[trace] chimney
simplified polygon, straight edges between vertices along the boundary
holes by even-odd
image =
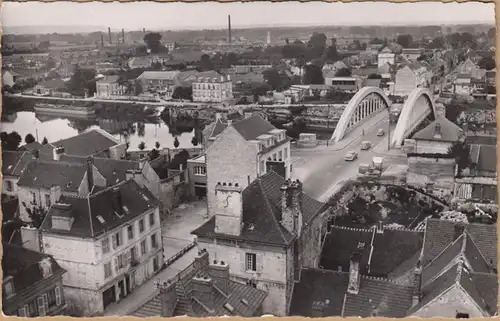
[[[228,41],[230,45],[232,42],[231,26],[231,18],[229,14],[228,17]]]
[[[348,289],[347,291],[352,294],[358,294],[360,285],[360,273],[359,268],[361,257],[361,252],[354,252],[350,259]]]
[[[31,151],[32,155],[33,155],[34,159],[38,159],[39,157],[39,150],[35,149]]]
[[[454,240],[455,240],[461,236],[463,234],[465,230],[465,226],[462,224],[456,224],[454,227]]]
[[[122,42],[124,45],[125,41],[125,37],[124,30],[122,27]]]
[[[218,262],[214,260],[210,267],[212,273],[211,274],[213,278],[217,281],[217,286],[218,284],[219,288],[224,294],[229,295],[230,285],[230,280],[229,265],[223,261]]]
[[[245,119],[252,117],[252,113],[250,112],[245,112],[244,115]]]
[[[101,32],[101,48],[104,48],[104,36]]]
[[[64,147],[60,146],[53,148],[53,160],[58,161],[59,161],[62,154],[64,154],[65,150]]]
[[[206,249],[201,249],[203,250],[199,250],[194,260],[194,269],[197,270],[202,269],[208,266],[209,266],[209,255]]]
[[[109,39],[109,43],[112,44],[112,42],[111,29],[112,28],[108,27],[108,33]]]
[[[238,183],[232,184],[233,183],[218,182],[215,188],[216,199],[215,214],[215,232],[217,233],[229,235],[240,235],[241,231],[243,207],[242,190]]]
[[[144,27],[143,29],[143,33],[146,34],[146,31]]]
[[[61,192],[61,187],[55,185],[50,188],[50,198],[51,204],[54,204],[58,202],[60,198],[62,193]]]
[[[377,234],[383,234],[384,232],[384,226],[383,221],[378,221],[377,224],[377,228],[376,226],[377,232]]]
[[[86,164],[87,168],[86,167],[87,184],[89,193],[91,193],[94,186],[93,169],[93,157],[88,157],[87,160]]]
[[[192,285],[192,296],[198,300],[209,309],[213,309],[214,305],[214,300],[213,281],[210,277],[204,276],[197,276],[192,279],[191,287]]]
[[[420,258],[414,271],[414,276],[412,294],[412,306],[413,306],[417,305],[420,301],[421,297],[422,277],[422,268],[421,261]]]
[[[216,121],[221,120],[222,120],[222,114],[219,112],[218,111],[215,115]]]
[[[268,160],[266,163],[266,172],[269,172],[273,171],[278,174],[285,179],[286,179],[286,175],[285,162],[280,159],[281,160],[276,161]]]
[[[112,200],[113,208],[117,214],[123,214],[122,202],[121,193],[119,187],[114,187],[112,190]]]
[[[52,215],[51,218],[52,228],[57,230],[66,231],[70,231],[74,222],[75,218],[71,215],[71,205],[67,204],[57,203],[53,205],[53,207],[58,209],[57,213],[67,213],[67,215],[62,214],[64,215],[59,214],[57,215]]]
[[[176,283],[169,280],[164,282],[160,285],[161,311],[161,317],[173,317],[175,309],[177,302]]]
[[[441,124],[437,123],[435,125],[434,138],[437,139],[441,139],[442,137],[441,128]]]
[[[282,184],[281,189],[282,193],[281,200],[281,209],[282,215],[281,224],[291,233],[300,236],[302,227],[302,184],[299,180],[293,181],[289,179]]]

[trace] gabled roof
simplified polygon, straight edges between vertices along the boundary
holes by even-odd
[[[50,232],[56,234],[66,234],[74,236],[89,237],[94,237],[113,229],[134,219],[147,211],[159,205],[158,201],[147,188],[142,188],[133,180],[128,180],[93,194],[88,197],[72,197],[63,195],[57,203],[51,206],[47,215],[40,228],[43,231]],[[52,216],[73,217],[74,221],[70,231],[64,231],[52,229]],[[117,208],[117,204],[112,201],[116,196],[117,192],[120,197],[121,208]]]
[[[137,78],[141,79],[152,80],[172,80],[175,76],[179,74],[179,71],[145,71]]]
[[[464,134],[461,128],[443,116],[439,116],[427,126],[418,132],[413,136],[413,139],[420,140],[436,141],[445,142],[456,142],[460,140],[460,138],[464,136]],[[436,130],[436,126],[439,126],[440,128],[441,137],[435,137]]]
[[[26,166],[29,163],[34,160],[34,156],[31,152],[11,151],[2,151],[2,174],[8,176],[20,176],[22,171]]]
[[[242,135],[244,139],[248,141],[257,139],[257,137],[263,134],[268,134],[272,130],[277,128],[264,119],[259,115],[254,115],[244,119],[233,124],[232,125],[235,130]]]
[[[243,192],[243,215],[242,220],[243,226],[239,237],[232,236],[230,237],[254,242],[275,244],[280,245],[289,245],[295,237],[280,224],[281,218],[281,187],[286,180],[275,172],[271,171],[253,181]],[[323,203],[315,200],[303,193],[302,208],[303,220],[304,224],[308,222],[323,210],[327,206]],[[215,216],[207,222],[192,232],[191,234],[215,238],[219,235],[215,231]],[[219,237],[229,237],[220,234]]]
[[[88,157],[107,150],[112,147],[117,145],[119,143],[112,139],[111,135],[102,133],[101,130],[94,129],[75,136],[44,145],[39,154],[43,153],[52,155],[54,147],[63,146],[65,154],[72,156],[83,156]]]
[[[96,82],[99,83],[104,83],[108,84],[117,83],[120,78],[120,76],[116,75],[109,75],[111,76],[106,76],[106,77]]]

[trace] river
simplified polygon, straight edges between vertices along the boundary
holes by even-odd
[[[64,116],[54,116],[38,114],[32,111],[20,111],[2,115],[2,121],[0,124],[0,131],[5,132],[17,131],[21,135],[24,143],[24,137],[30,133],[41,143],[45,136],[49,142],[54,142],[58,140],[68,138],[79,134],[89,129],[100,128],[108,132],[121,141],[129,141],[129,151],[137,151],[140,143],[145,141],[146,149],[155,148],[155,143],[160,142],[160,148],[174,148],[174,139],[177,137],[180,149],[193,147],[191,141],[195,131],[194,129],[188,132],[176,133],[172,133],[167,124],[159,118],[149,119],[142,122],[113,118],[85,117],[75,118]]]

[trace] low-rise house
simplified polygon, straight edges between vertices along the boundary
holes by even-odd
[[[137,317],[149,317],[153,316],[170,317],[186,315],[192,317],[236,316],[243,317],[257,317],[262,315],[262,304],[266,297],[267,293],[250,285],[244,284],[231,280],[227,262],[214,260],[211,264],[208,251],[200,251],[192,264],[168,281],[158,284],[157,295],[131,314]]]
[[[111,75],[104,78],[96,82],[96,97],[102,99],[109,99],[118,98],[127,94],[128,88],[121,80],[120,76],[115,75]]]
[[[178,81],[176,76],[181,72],[178,71],[144,71],[136,80],[140,81],[143,87],[147,91],[154,92],[160,94],[164,99],[169,100],[171,99],[176,87],[180,85],[180,82]]]
[[[141,57],[136,57],[130,58],[130,59],[127,63],[128,67],[131,69],[141,69],[150,68],[152,65],[152,63],[150,59],[147,58],[149,57],[143,56],[139,56]]]
[[[67,272],[63,279],[68,310],[75,315],[88,316],[99,314],[109,305],[120,300],[158,272],[163,264],[163,254],[162,237],[158,202],[148,190],[139,186],[135,181],[129,180],[103,190],[97,189],[86,197],[62,196],[57,203],[52,205],[40,228],[42,252],[53,256]]]
[[[200,77],[192,83],[193,95],[193,101],[198,102],[224,102],[233,99],[233,86],[230,75],[222,76],[210,78],[206,77]]]
[[[20,75],[14,71],[12,70],[2,70],[2,85],[4,86],[8,86],[12,87],[13,86],[18,82],[19,78]]]
[[[463,142],[465,139],[465,135],[462,129],[454,123],[447,119],[444,115],[440,115],[428,125],[413,135],[412,140],[414,140],[413,148],[410,152],[422,154],[428,153],[429,154],[447,154],[450,147],[455,143]]]
[[[51,80],[47,80],[37,84],[34,89],[34,93],[37,95],[48,96],[55,96],[62,95],[67,92],[67,87],[65,82],[61,79],[53,79]]]
[[[399,96],[406,96],[410,94],[414,89],[421,87],[426,87],[428,83],[428,76],[427,69],[419,63],[417,62],[410,64],[406,64],[400,69],[396,72],[395,79],[394,90],[393,94]]]
[[[18,193],[18,188],[17,184],[20,177],[26,165],[35,159],[35,156],[30,152],[2,151],[2,194],[11,197],[17,197]]]
[[[468,59],[458,66],[457,69],[459,74],[468,76],[472,78],[483,78],[485,74],[486,70],[479,68],[469,57]]]
[[[348,66],[342,61],[340,60],[332,64],[326,64],[322,67],[322,71],[324,75],[327,74],[331,74],[335,75],[336,72],[341,69],[348,68]]]
[[[298,181],[293,182],[285,179],[273,170],[259,177],[245,187],[235,183],[218,183],[215,187],[215,204],[212,209],[213,217],[207,222],[192,232],[197,238],[198,248],[207,250],[211,258],[229,263],[229,272],[232,280],[250,285],[269,293],[263,304],[263,313],[284,316],[288,313],[294,281],[298,280],[301,266],[318,267],[324,230],[326,205],[311,198],[302,192],[302,184]],[[214,193],[209,189],[208,194]]]
[[[37,317],[61,315],[66,312],[66,302],[62,279],[66,272],[52,256],[27,249],[21,246],[3,243],[2,269],[3,273],[2,306],[4,314],[9,316],[30,317]]]
[[[386,47],[385,48],[381,50],[378,54],[377,59],[377,65],[379,68],[387,63],[392,65],[395,64],[395,54],[390,48]]]
[[[476,78],[463,74],[462,74],[457,77],[453,83],[453,92],[458,95],[466,96],[470,96],[476,93],[483,93],[487,86],[487,82],[486,78]]]
[[[325,85],[331,86],[332,89],[344,91],[349,92],[356,92],[359,88],[360,82],[357,78],[353,77],[338,77],[331,73],[327,73],[329,74],[326,74],[324,79]]]

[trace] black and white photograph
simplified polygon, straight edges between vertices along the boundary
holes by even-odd
[[[2,305],[4,315],[23,317],[61,316],[82,317],[306,317],[473,318],[497,316],[498,287],[497,264],[497,126],[496,122],[495,3],[474,2],[258,2],[39,2],[3,2],[1,11],[2,109],[0,126],[2,153]]]

